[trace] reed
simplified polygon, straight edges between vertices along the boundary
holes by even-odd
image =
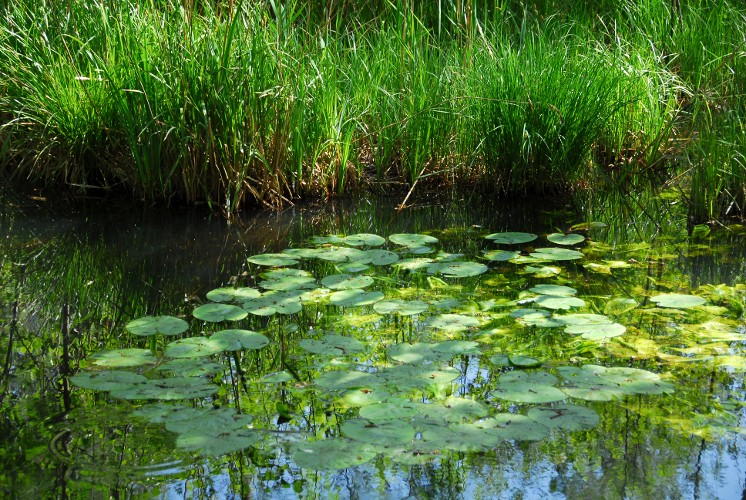
[[[421,179],[452,186],[464,184],[504,192],[584,192],[588,189],[648,189],[685,180],[692,189],[707,182],[708,202],[686,193],[691,203],[712,205],[713,210],[694,210],[696,218],[728,208],[743,211],[742,139],[745,10],[728,1],[686,3],[680,12],[664,2],[537,2],[529,8],[511,0],[419,2],[393,1],[322,4],[297,1],[70,0],[62,7],[51,1],[9,0],[0,10],[0,174],[12,183],[45,183],[50,189],[117,190],[142,200],[202,202],[229,215],[246,203],[278,207],[304,196],[334,196],[383,183],[408,189]],[[735,166],[705,174],[692,165],[709,165],[712,148],[703,138],[721,127],[732,132],[719,158],[735,159]]]

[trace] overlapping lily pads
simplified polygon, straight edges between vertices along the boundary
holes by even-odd
[[[284,253],[267,253],[265,254],[257,254],[246,259],[250,263],[262,266],[276,267],[297,265],[298,261],[291,255]]]
[[[327,334],[319,339],[303,339],[299,341],[298,345],[305,350],[315,354],[337,356],[353,354],[360,352],[365,348],[364,344],[358,340],[352,337],[331,334]]]

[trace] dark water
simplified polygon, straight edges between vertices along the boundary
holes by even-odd
[[[587,258],[600,266],[608,261],[632,263],[631,269],[604,272],[575,263],[557,262],[563,273],[540,280],[520,273],[519,265],[492,262],[491,271],[509,284],[495,285],[485,277],[465,280],[477,302],[499,288],[511,300],[537,282],[568,284],[582,290],[587,301],[595,307],[612,297],[634,296],[644,313],[629,317],[626,334],[595,351],[574,351],[548,329],[524,328],[511,342],[528,354],[542,357],[552,369],[561,361],[634,366],[671,375],[677,389],[671,394],[630,396],[621,401],[587,404],[600,416],[597,427],[576,431],[558,431],[539,441],[507,440],[486,451],[444,451],[441,456],[405,462],[383,452],[367,463],[340,470],[315,471],[297,466],[287,452],[287,440],[310,431],[320,438],[336,436],[340,422],[354,416],[354,409],[337,413],[316,393],[245,387],[217,396],[212,404],[241,404],[257,413],[256,426],[291,438],[270,437],[257,445],[223,456],[204,456],[178,448],[174,433],[131,417],[141,402],[120,400],[66,384],[67,375],[90,368],[89,355],[107,347],[163,347],[125,333],[126,322],[145,315],[189,316],[213,287],[251,282],[258,271],[246,263],[246,256],[302,247],[315,235],[369,233],[383,235],[427,232],[438,236],[441,250],[474,254],[492,247],[482,237],[491,232],[523,231],[545,236],[586,220],[566,206],[457,198],[419,202],[399,213],[395,209],[398,198],[309,203],[278,213],[245,214],[231,223],[198,210],[164,211],[147,208],[88,206],[57,209],[40,202],[4,200],[0,212],[0,287],[3,382],[0,428],[0,491],[4,497],[135,498],[282,498],[339,496],[346,498],[578,498],[740,498],[746,494],[746,472],[743,365],[736,361],[742,357],[744,344],[732,335],[746,335],[743,312],[746,247],[741,230],[721,231],[700,240],[689,239],[683,220],[668,216],[658,224],[626,222],[593,232],[583,246]],[[486,356],[456,363],[464,396],[482,397],[496,383],[486,359],[509,341],[497,338],[481,344]],[[641,298],[670,290],[707,296],[709,304],[723,309],[660,316]],[[728,341],[684,340],[681,325],[699,325],[715,318],[730,328]],[[275,370],[271,354],[242,357],[244,370],[261,375]],[[376,338],[353,316],[342,314],[348,331]],[[277,400],[291,404],[293,417],[285,423],[277,419]],[[492,409],[524,413],[529,405],[490,402]],[[311,373],[320,370],[318,362],[303,358],[296,365]],[[251,322],[253,330],[276,328],[273,319]],[[682,348],[694,362],[667,361]],[[495,317],[497,327],[515,328],[512,319]]]

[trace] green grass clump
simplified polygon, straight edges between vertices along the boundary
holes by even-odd
[[[229,215],[245,203],[277,207],[303,196],[332,196],[377,185],[409,187],[424,179],[449,186],[466,184],[509,193],[617,190],[628,192],[675,184],[684,190],[694,219],[743,212],[743,116],[745,11],[732,2],[688,2],[679,10],[667,2],[538,2],[529,9],[520,2],[346,2],[325,9],[311,2],[279,2],[147,0],[70,0],[62,6],[50,1],[8,0],[0,11],[0,175],[12,182],[33,182],[85,191],[117,190],[148,201],[205,202]],[[728,136],[707,139],[722,129]]]

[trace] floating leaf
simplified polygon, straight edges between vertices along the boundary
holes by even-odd
[[[428,322],[429,326],[439,329],[449,331],[459,331],[478,326],[481,322],[479,320],[473,317],[456,314],[442,314],[432,317]]]
[[[101,351],[95,353],[88,358],[96,365],[111,367],[131,367],[155,363],[156,359],[150,350],[133,348],[120,349]]]
[[[213,385],[202,379],[191,377],[180,377],[178,378],[156,379],[150,379],[143,383],[133,385],[127,388],[119,388],[111,391],[111,395],[116,398],[132,400],[147,399],[170,400],[193,399],[200,399],[211,396],[218,391],[218,387]]]
[[[363,418],[356,418],[345,421],[341,426],[341,431],[346,437],[362,442],[379,445],[389,446],[410,444],[414,440],[416,431],[412,425],[405,421],[401,420],[391,420],[374,422]]]
[[[303,468],[318,470],[340,470],[366,463],[374,458],[378,454],[366,445],[357,441],[340,438],[328,438],[326,439],[293,444],[290,449],[290,455],[297,465]]]
[[[546,295],[542,295],[534,300],[534,304],[551,309],[560,309],[565,310],[577,307],[581,307],[585,306],[585,302],[581,299],[576,297],[563,297]]]
[[[531,408],[528,412],[528,417],[545,426],[552,429],[562,429],[568,431],[576,431],[580,430],[591,429],[597,426],[600,420],[598,415],[593,409],[581,406],[566,404],[560,404],[549,407],[541,407]]]
[[[203,455],[212,456],[221,456],[248,448],[254,445],[261,439],[262,435],[256,431],[245,429],[240,430],[229,430],[222,433],[218,436],[206,435],[198,431],[193,431],[180,434],[177,438],[176,443],[177,447],[190,451],[196,451]]]
[[[511,365],[522,368],[527,368],[540,366],[542,363],[541,361],[535,358],[527,356],[517,355],[509,355],[509,361]]]
[[[388,401],[364,406],[359,409],[359,416],[377,423],[382,420],[401,419],[408,419],[419,414],[416,404],[408,400],[403,400],[399,401]]]
[[[659,375],[649,371],[628,367],[612,367],[604,370],[603,372],[599,373],[599,377],[610,382],[618,384],[621,390],[628,394],[659,394],[670,393],[674,391],[673,386],[669,383],[661,380]]]
[[[246,259],[250,263],[262,266],[280,267],[281,266],[290,266],[297,265],[298,261],[291,255],[283,253],[268,253],[266,254],[261,254],[252,256]]]
[[[564,385],[559,388],[570,397],[592,401],[609,401],[623,397],[625,393],[618,384],[601,378],[599,375],[607,370],[603,367],[595,365],[585,365],[580,367],[570,366],[562,366],[557,369],[558,372],[566,381]]]
[[[405,233],[403,234],[393,234],[389,236],[389,240],[394,243],[400,245],[412,248],[425,247],[438,242],[437,238],[428,235],[420,234],[411,234]]]
[[[634,299],[630,298],[614,298],[607,302],[604,308],[604,314],[621,315],[636,308],[638,304]]]
[[[421,404],[418,408],[421,414],[433,419],[438,419],[452,423],[458,423],[467,420],[471,420],[484,417],[489,413],[488,407],[476,400],[461,397],[451,396],[440,403]]]
[[[484,273],[489,269],[486,265],[474,262],[446,262],[444,263],[435,263],[430,265],[427,270],[431,274],[439,274],[447,277],[460,278],[476,276]]]
[[[260,291],[253,288],[244,287],[238,288],[225,287],[223,288],[218,288],[211,291],[206,294],[207,299],[216,302],[242,302],[251,298],[259,297]]]
[[[334,305],[342,307],[354,307],[370,305],[383,299],[384,295],[383,292],[377,291],[373,291],[367,292],[360,289],[351,289],[349,290],[341,290],[330,295],[330,302]]]
[[[233,408],[215,408],[211,409],[203,408],[184,408],[180,411],[171,413],[165,419],[165,426],[168,431],[179,433],[198,433],[207,436],[218,436],[226,431],[235,430],[247,427],[254,419],[249,415],[237,414]]]
[[[244,349],[258,350],[269,344],[269,339],[265,336],[259,333],[247,330],[235,329],[230,329],[226,330],[222,330],[213,334],[208,340],[219,343],[224,351],[236,351]]]
[[[276,372],[270,373],[260,378],[259,382],[271,384],[289,382],[295,380],[295,379],[291,374],[284,370]]]
[[[169,343],[166,347],[164,354],[169,357],[178,358],[187,358],[207,356],[224,351],[224,343],[203,337],[189,337],[191,338],[182,339]]]
[[[565,328],[565,332],[574,335],[580,335],[584,338],[590,340],[603,340],[623,335],[626,331],[626,327],[618,323],[606,323],[602,324],[593,324],[569,325]]]
[[[282,268],[264,272],[261,276],[266,279],[259,284],[265,289],[282,291],[305,289],[311,289],[317,286],[315,278],[308,271],[297,269]],[[245,300],[254,299],[260,297],[261,293],[257,293],[250,297],[246,297]]]
[[[491,261],[502,262],[509,261],[518,257],[521,253],[517,252],[496,249],[484,252],[483,257]]]
[[[662,294],[651,298],[650,300],[655,303],[660,307],[667,308],[686,309],[702,305],[706,303],[705,299],[699,296],[672,293],[668,294]]]
[[[530,266],[526,266],[522,272],[526,274],[531,274],[538,278],[547,278],[552,277],[558,275],[562,272],[561,268],[554,266],[544,266],[538,267]]]
[[[439,449],[444,448],[457,451],[492,450],[498,446],[501,438],[488,432],[472,423],[456,423],[446,427],[434,427],[422,432],[422,441],[432,448]],[[420,445],[418,441],[415,445]]]
[[[511,401],[527,403],[545,403],[559,401],[566,399],[566,395],[553,385],[557,383],[557,378],[545,372],[532,372],[514,371],[501,374],[497,384],[494,390],[490,392],[491,396]]]
[[[538,248],[529,255],[533,257],[545,261],[563,261],[582,259],[584,256],[581,252],[574,250],[563,248]]]
[[[80,372],[69,378],[70,382],[74,385],[85,389],[105,391],[109,391],[113,389],[130,387],[134,384],[145,382],[147,379],[143,376],[135,373],[123,371],[91,371],[87,372]]]
[[[484,431],[488,434],[504,439],[522,441],[538,441],[547,437],[549,433],[548,428],[535,420],[523,415],[508,413],[498,413],[492,418],[481,420],[474,423],[474,426]]]
[[[614,323],[607,316],[595,314],[567,314],[563,315],[556,315],[552,318],[565,325],[601,325]]]
[[[226,304],[219,303],[215,304],[205,304],[194,309],[193,313],[194,317],[203,321],[212,322],[233,321],[237,321],[245,318],[248,314],[246,311],[237,306]]]
[[[168,336],[181,334],[188,329],[188,323],[181,319],[170,316],[146,316],[133,320],[127,324],[126,328],[130,333],[141,336],[151,336],[159,333]]]
[[[429,305],[419,300],[405,301],[407,300],[392,299],[394,300],[383,300],[374,304],[373,309],[380,314],[395,314],[405,316],[418,314],[427,310]]]
[[[285,315],[294,314],[302,310],[301,298],[303,295],[302,291],[298,290],[277,291],[273,290],[265,293],[260,297],[246,301],[242,306],[245,311],[254,315],[261,316],[270,316],[274,314],[281,314]]]
[[[341,397],[342,402],[348,406],[355,407],[361,407],[383,402],[393,397],[392,394],[384,389],[378,388],[363,388],[361,389],[354,389],[344,392]]]
[[[384,244],[386,240],[382,237],[378,235],[366,233],[360,233],[347,236],[348,237],[343,238],[343,242],[349,245],[354,246],[379,246]]]
[[[359,261],[372,264],[378,266],[383,266],[393,264],[399,260],[399,255],[396,253],[391,251],[379,249],[372,250],[367,250]]]
[[[179,377],[193,377],[209,375],[213,375],[224,370],[224,365],[205,359],[182,358],[171,360],[159,366],[158,370],[172,373]]]
[[[556,244],[569,246],[577,244],[583,242],[585,239],[585,237],[579,234],[572,233],[568,234],[556,233],[552,233],[547,236],[547,240],[551,242]]]
[[[353,354],[362,351],[366,346],[355,338],[331,334],[327,334],[320,339],[303,339],[299,341],[298,345],[304,349],[315,354],[337,356]]]
[[[316,253],[316,257],[322,260],[336,263],[358,261],[363,258],[365,252],[357,248],[343,247],[326,247],[321,249]]]
[[[541,284],[531,288],[530,291],[538,294],[545,295],[563,297],[569,297],[573,296],[577,294],[577,290],[568,286],[548,284]]]
[[[369,286],[374,283],[374,279],[369,276],[365,276],[345,274],[340,274],[336,275],[331,275],[326,277],[321,280],[322,285],[328,288],[338,290],[361,289]]]
[[[432,264],[433,260],[429,258],[411,258],[398,261],[394,265],[395,267],[403,269],[410,271],[416,271],[420,270],[425,269],[431,264]]]
[[[530,242],[538,238],[537,234],[521,232],[502,232],[500,233],[493,233],[485,236],[485,239],[491,240],[498,244],[505,244],[510,245],[526,243]]]
[[[318,386],[328,390],[343,390],[357,388],[375,387],[378,383],[375,376],[370,373],[359,371],[347,371],[335,370],[323,373],[315,379],[315,384]]]

